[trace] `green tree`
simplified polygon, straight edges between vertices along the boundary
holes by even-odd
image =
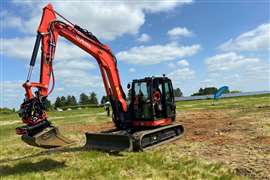
[[[215,87],[208,87],[204,89],[203,95],[210,95],[216,93],[218,89]]]
[[[66,102],[66,97],[65,96],[61,96],[60,100],[61,104],[60,108],[61,107],[62,107],[66,106],[67,100]]]
[[[237,90],[233,90],[229,93],[241,93],[241,91]]]
[[[179,97],[183,96],[183,94],[181,90],[179,89],[181,88],[178,88],[174,89],[174,95],[175,97]]]
[[[13,110],[8,108],[2,107],[4,108],[0,108],[0,114],[9,114],[13,113]],[[14,109],[14,108],[13,107],[13,109]]]
[[[199,95],[203,95],[204,93],[204,89],[202,88],[200,88],[198,92]]]
[[[210,95],[215,93],[218,89],[215,87],[208,87],[204,88],[200,88],[198,92],[192,94],[191,96],[206,95]]]
[[[75,97],[73,96],[68,95],[67,97],[66,104],[68,106],[73,106],[77,105],[77,102]]]
[[[55,103],[54,104],[55,108],[59,108],[63,106],[62,105],[60,97],[57,97]]]
[[[108,101],[109,101],[109,97],[107,96],[102,96],[101,101],[101,102],[99,103],[104,104]]]
[[[85,105],[89,103],[89,98],[85,93],[81,93],[80,95],[79,104],[81,105]]]
[[[76,106],[78,104],[75,96],[71,96],[71,99],[72,105]]]
[[[64,105],[69,106],[71,106],[72,102],[71,101],[71,96],[69,94],[66,99],[66,104]]]
[[[91,92],[93,93],[90,93],[89,102],[90,104],[94,104],[97,105],[98,103],[98,101],[97,96],[95,92]]]

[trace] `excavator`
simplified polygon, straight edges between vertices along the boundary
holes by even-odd
[[[22,141],[29,145],[44,148],[53,148],[66,146],[74,142],[62,135],[57,127],[53,126],[49,119],[44,103],[54,88],[55,82],[53,67],[53,62],[57,44],[58,37],[61,36],[88,53],[97,61],[100,70],[106,93],[109,98],[113,113],[112,118],[115,128],[111,130],[104,131],[97,133],[86,132],[86,143],[84,147],[91,149],[110,151],[140,151],[160,145],[177,139],[181,137],[184,131],[184,127],[180,124],[175,124],[176,112],[176,107],[174,99],[173,88],[171,80],[164,75],[159,77],[148,77],[133,80],[127,87],[129,92],[129,103],[121,85],[119,74],[117,67],[117,61],[108,45],[103,44],[90,32],[71,22],[54,10],[52,5],[48,4],[43,9],[41,21],[38,27],[37,34],[26,82],[22,85],[26,92],[24,102],[20,105],[19,115],[25,125],[16,128],[16,133],[21,136]],[[39,82],[30,82],[33,69],[35,65],[40,44],[41,44],[40,78]],[[60,17],[62,21],[56,18]]]

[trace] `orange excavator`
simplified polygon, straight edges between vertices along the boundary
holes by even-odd
[[[127,104],[126,97],[121,84],[117,66],[117,60],[108,46],[103,44],[90,32],[70,22],[54,10],[50,3],[44,8],[40,24],[37,31],[37,35],[30,63],[27,79],[23,86],[26,92],[24,101],[21,105],[19,115],[25,125],[16,128],[16,133],[21,135],[23,141],[30,145],[45,148],[53,148],[67,145],[73,142],[62,135],[57,127],[53,126],[49,120],[44,105],[45,100],[53,90],[55,82],[53,70],[53,62],[57,44],[58,37],[62,36],[94,57],[98,63],[107,95],[110,101],[113,113],[112,120],[115,125],[115,129],[98,133],[86,133],[86,142],[85,147],[92,149],[98,149],[112,151],[134,151],[143,150],[152,147],[177,139],[183,134],[184,130],[183,126],[175,123],[175,116],[176,109],[171,80],[164,75],[160,77],[146,77],[142,79],[133,80],[132,84],[128,84],[130,96],[130,103]],[[40,82],[30,82],[32,72],[41,43]],[[61,17],[63,21],[58,20],[57,16]],[[51,89],[49,90],[50,81],[52,81]],[[34,93],[32,89],[37,89]]]

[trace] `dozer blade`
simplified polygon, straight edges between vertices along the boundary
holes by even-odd
[[[109,133],[86,133],[86,141],[85,148],[90,149],[102,150],[107,151],[114,152],[127,151],[131,151],[133,150],[132,137],[127,134],[123,134],[120,130],[119,132]]]
[[[22,135],[22,140],[26,143],[32,146],[40,147],[45,148],[54,148],[68,145],[74,142],[61,135],[58,129],[58,128],[51,126],[46,128],[40,132],[32,136],[26,135]]]

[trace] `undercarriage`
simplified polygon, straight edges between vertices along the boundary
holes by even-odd
[[[157,128],[145,130],[115,130],[106,131],[98,133],[86,133],[86,144],[83,146],[87,149],[93,149],[113,152],[126,151],[141,151],[155,147],[159,145],[167,143],[175,140],[181,137],[184,133],[184,129],[182,125],[178,124],[174,124],[170,125]],[[70,140],[62,135],[59,130],[55,127],[50,125],[44,129],[45,123],[43,125],[41,124],[35,127],[27,128],[28,134],[22,135],[22,140],[29,145],[44,148],[51,148],[62,147],[74,143],[74,141]],[[23,126],[19,128],[24,128]]]

